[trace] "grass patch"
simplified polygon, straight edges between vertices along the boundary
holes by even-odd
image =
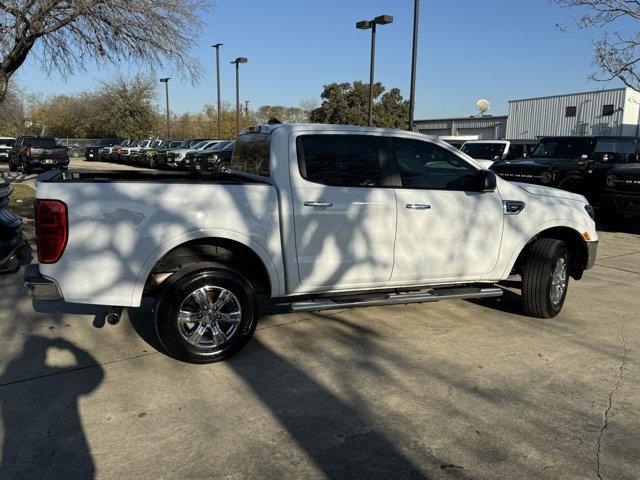
[[[35,189],[27,184],[19,184],[13,183],[13,191],[10,197],[9,206],[15,214],[28,219],[34,219],[34,207]]]

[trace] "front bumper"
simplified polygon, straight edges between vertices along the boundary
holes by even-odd
[[[37,264],[31,264],[26,267],[24,277],[24,284],[30,296],[35,300],[48,301],[59,301],[63,300],[63,297],[54,281],[46,278],[41,275]]]
[[[586,241],[587,249],[587,258],[585,266],[585,270],[591,269],[595,264],[597,256],[598,242],[597,240],[595,241]]]
[[[600,206],[605,209],[610,209],[619,214],[634,216],[640,216],[640,194],[626,193],[605,193],[601,195],[600,202]]]

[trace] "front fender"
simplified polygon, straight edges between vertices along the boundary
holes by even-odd
[[[537,236],[543,232],[555,228],[569,228],[573,230],[582,238],[585,231],[591,234],[585,226],[573,220],[562,220],[559,219],[546,222],[533,228],[523,236],[521,240],[517,243],[516,247],[511,250],[511,252],[506,254],[504,258],[509,258],[505,265],[504,269],[499,272],[499,279],[507,278],[512,270],[522,250]]]

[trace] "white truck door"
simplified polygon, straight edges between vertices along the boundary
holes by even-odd
[[[480,192],[479,170],[448,148],[427,140],[394,137],[387,140],[390,167],[393,173],[396,192],[398,215],[397,239],[395,245],[395,261],[391,281],[426,283],[451,280],[477,279],[493,270],[499,255],[503,225],[503,211],[502,200],[498,192]]]
[[[393,266],[393,251],[396,223],[396,203],[393,188],[383,188],[383,176],[379,154],[381,134],[347,134],[343,131],[317,131],[297,134],[291,153],[291,182],[294,216],[295,243],[299,278],[302,286],[327,289],[351,285],[362,287],[386,283],[390,278]]]

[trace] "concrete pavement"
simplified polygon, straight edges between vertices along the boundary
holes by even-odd
[[[91,307],[33,305],[24,292],[19,275],[0,277],[0,441],[0,478],[345,478],[412,478],[535,479],[580,478],[631,479],[640,477],[640,388],[639,321],[640,237],[632,234],[602,233],[599,264],[579,282],[572,282],[564,311],[557,319],[541,320],[523,317],[516,294],[485,302],[459,301],[265,317],[248,347],[227,363],[199,366],[179,363],[158,352],[149,307],[128,312],[118,325],[103,324],[105,311]]]

